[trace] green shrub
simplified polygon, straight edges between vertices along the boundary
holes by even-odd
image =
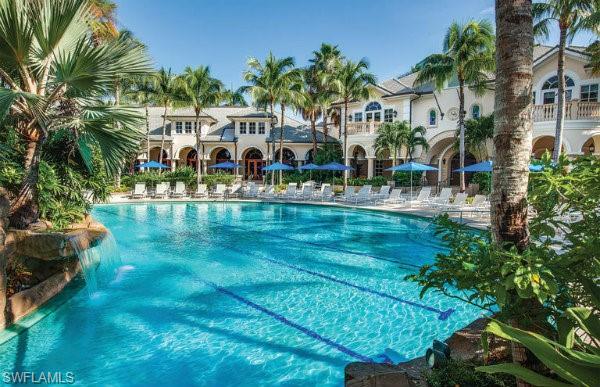
[[[491,190],[491,173],[485,172],[478,172],[473,175],[473,176],[471,181],[479,185],[479,189],[481,193],[486,194],[490,194]]]
[[[475,371],[476,364],[470,362],[454,360],[449,360],[447,363],[440,367],[425,372],[425,379],[431,387],[453,387],[457,386],[466,387],[494,387],[515,386],[514,378],[506,375],[493,375],[482,372]]]
[[[393,173],[393,179],[396,183],[397,186],[403,187],[410,186],[411,174],[410,172],[398,171]],[[413,182],[412,183],[413,186],[420,186],[422,181],[423,172],[412,172],[412,178]]]
[[[231,174],[227,174],[217,173],[218,174],[206,175],[203,176],[203,183],[206,184],[210,190],[218,184],[222,184],[231,185],[235,180],[235,176]]]
[[[303,183],[309,180],[310,178],[310,174],[309,172],[299,171],[293,171],[288,172],[284,172],[283,177],[283,183],[287,184],[290,183]]]

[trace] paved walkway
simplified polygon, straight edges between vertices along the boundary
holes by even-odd
[[[332,206],[363,209],[386,212],[407,214],[420,217],[431,218],[442,213],[439,209],[415,206],[411,206],[404,204],[359,205],[348,204],[340,202],[298,201],[273,199],[269,200],[236,198],[232,198],[225,201],[280,203],[289,203],[307,205],[317,205]],[[452,210],[447,212],[451,219],[464,223],[471,227],[479,229],[486,229],[490,226],[489,213],[481,211],[477,212]],[[164,202],[200,202],[223,201],[223,199],[199,198],[174,198],[154,199],[150,198],[138,199],[130,199],[127,192],[122,194],[114,194],[111,196],[110,203],[141,203]]]

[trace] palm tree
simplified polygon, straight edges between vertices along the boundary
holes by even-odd
[[[130,87],[125,90],[125,95],[129,101],[130,100],[144,107],[145,115],[146,141],[146,149],[147,161],[150,161],[150,133],[149,110],[149,106],[154,102],[154,98],[156,94],[156,83],[153,75],[148,75],[141,75],[133,78]]]
[[[491,115],[481,117],[476,119],[470,119],[465,122],[465,148],[478,159],[481,160],[489,158],[489,156],[487,145],[488,141],[493,140],[494,122],[494,114],[489,114]],[[458,148],[458,140],[456,145]]]
[[[196,150],[197,152],[197,184],[202,183],[202,163],[203,155],[201,139],[200,115],[205,108],[218,105],[225,101],[227,96],[222,82],[217,79],[212,77],[208,66],[201,66],[194,69],[187,66],[178,81],[182,90],[182,103],[192,107],[195,113]]]
[[[533,52],[533,38],[532,7],[530,1],[502,1],[498,0],[495,7],[497,32],[496,49],[495,110],[494,121],[494,142],[495,158],[492,176],[491,210],[491,230],[494,243],[500,246],[514,246],[520,251],[525,251],[529,242],[527,192],[529,175],[528,166],[530,157],[533,125],[532,118]],[[522,345],[513,344],[512,353],[514,363],[527,363],[527,353]]]
[[[378,129],[376,138],[374,142],[374,148],[378,156],[382,156],[387,149],[392,157],[392,165],[395,166],[398,157],[398,153],[402,147],[406,145],[407,133],[410,129],[405,121],[401,122],[397,121],[392,123],[383,123]]]
[[[592,74],[596,75],[600,74],[600,41],[598,39],[587,47],[586,51],[590,56],[590,65]]]
[[[369,98],[370,94],[369,86],[376,83],[376,79],[373,74],[366,72],[369,66],[365,58],[359,61],[355,62],[349,60],[342,64],[337,73],[333,82],[337,94],[342,101],[344,110],[343,115],[344,130],[343,151],[344,163],[348,166],[347,147],[347,123],[348,105],[351,100],[364,100]],[[344,173],[344,187],[346,187],[348,175],[347,170]]]
[[[322,43],[318,51],[313,51],[313,58],[308,61],[312,64],[308,67],[314,72],[314,80],[317,91],[319,104],[323,119],[323,130],[325,142],[327,142],[328,132],[328,112],[330,111],[331,105],[336,100],[335,88],[333,84],[335,76],[343,61],[345,59],[337,45]]]
[[[487,21],[470,21],[465,24],[452,23],[449,27],[443,42],[443,53],[430,55],[417,66],[420,70],[414,83],[419,84],[433,82],[437,90],[442,90],[449,81],[456,79],[458,83],[459,104],[458,127],[460,131],[460,168],[464,167],[465,150],[464,141],[465,97],[464,92],[467,85],[477,94],[484,94],[489,78],[489,73],[494,70],[494,37],[492,24]],[[461,192],[465,190],[464,172],[460,174],[460,188]]]
[[[302,74],[301,69],[291,68],[282,75],[282,88],[278,100],[281,111],[281,117],[279,139],[279,162],[283,163],[283,147],[284,139],[285,117],[285,110],[287,106],[298,107],[304,103],[304,97],[302,91]],[[279,174],[279,182],[282,183],[282,172],[280,169]]]
[[[170,68],[166,70],[163,66],[154,76],[154,101],[156,103],[164,108],[163,115],[159,163],[163,163],[163,153],[166,131],[166,119],[168,108],[178,101],[177,99],[180,95],[180,90],[179,83],[176,76],[172,73]]]
[[[317,149],[317,134],[316,123],[322,112],[317,85],[316,85],[318,81],[316,71],[311,66],[303,71],[303,79],[304,83],[303,92],[303,103],[299,105],[299,110],[303,118],[304,119],[310,121],[312,141],[313,155],[316,155]]]
[[[226,90],[225,93],[225,103],[230,106],[243,107],[247,107],[248,105],[244,97],[244,92],[242,88],[238,88],[237,90]]]
[[[120,34],[116,26],[115,13],[117,6],[113,1],[107,0],[90,0],[90,10],[92,17],[90,24],[92,31],[92,38],[96,45],[106,41],[116,39]]]
[[[259,106],[268,106],[270,111],[270,134],[272,142],[272,160],[274,163],[275,157],[275,146],[274,125],[276,118],[274,110],[276,104],[280,102],[282,93],[286,87],[289,87],[289,74],[292,70],[294,66],[294,58],[288,57],[278,59],[270,52],[263,64],[256,58],[250,57],[247,62],[248,69],[243,74],[244,80],[250,84],[241,88],[242,92],[249,92],[255,104]],[[272,173],[271,178],[271,183],[274,184],[274,176]],[[283,129],[283,121],[280,124]]]
[[[117,171],[122,161],[133,147],[137,147],[141,138],[136,128],[141,118],[134,110],[102,103],[101,98],[113,92],[118,77],[144,74],[150,71],[150,63],[144,50],[125,39],[118,38],[99,45],[93,44],[90,28],[93,18],[88,1],[28,1],[9,0],[0,2],[0,78],[4,87],[0,88],[0,121],[10,116],[15,122],[15,130],[27,144],[23,162],[24,178],[20,191],[11,204],[11,224],[15,227],[26,227],[39,218],[37,183],[41,148],[51,134],[58,130],[67,129],[75,133],[78,140],[76,145],[88,167],[92,165],[92,148],[97,148],[110,175]]]
[[[426,128],[422,126],[418,126],[414,128],[410,129],[409,124],[405,121],[404,121],[409,129],[406,134],[405,143],[408,155],[409,161],[413,161],[413,154],[417,148],[417,147],[421,147],[422,150],[426,152],[429,150],[429,144],[425,137],[426,132]]]
[[[565,83],[564,72],[565,48],[567,44],[567,40],[571,41],[575,35],[583,29],[587,29],[591,27],[586,22],[586,18],[593,12],[595,0],[550,0],[547,2],[534,3],[532,8],[534,21],[534,35],[548,39],[550,24],[556,22],[559,28],[558,59],[557,76],[558,80],[557,101],[557,113],[555,131],[555,141],[553,155],[554,161],[558,161],[558,157],[561,154],[565,108]]]

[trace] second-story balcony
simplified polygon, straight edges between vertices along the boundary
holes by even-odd
[[[600,102],[570,101],[565,103],[565,120],[600,120]],[[544,104],[542,105],[535,105],[533,111],[533,121],[536,122],[552,121],[556,120],[557,114],[557,104]]]
[[[382,122],[369,121],[371,122],[348,122],[347,125],[348,135],[374,134],[377,133],[378,128],[384,123]]]

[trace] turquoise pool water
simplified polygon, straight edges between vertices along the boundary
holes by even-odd
[[[384,361],[381,355],[388,347],[406,359],[421,355],[434,339],[443,339],[478,316],[478,309],[432,293],[421,300],[417,286],[402,279],[442,249],[427,221],[413,217],[319,206],[228,202],[224,203],[168,203],[96,206],[93,215],[111,229],[118,243],[123,267],[114,281],[90,296],[82,290],[37,324],[0,346],[0,371],[72,372],[76,384],[109,386],[126,385],[288,386],[343,385],[343,366],[352,361]]]

